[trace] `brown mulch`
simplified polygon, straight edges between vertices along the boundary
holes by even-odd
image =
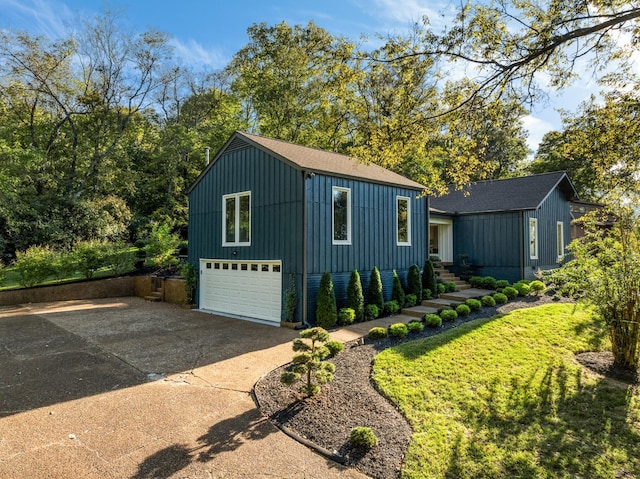
[[[451,323],[444,323],[442,328],[436,330],[427,328],[421,333],[413,334],[402,340],[390,339],[372,342],[367,339],[347,344],[344,351],[330,360],[337,366],[333,382],[323,386],[322,393],[307,399],[294,388],[283,385],[279,378],[288,365],[276,369],[264,377],[256,384],[254,392],[261,411],[278,426],[287,430],[320,447],[346,465],[354,467],[374,479],[385,479],[398,477],[411,436],[411,429],[404,417],[389,401],[378,392],[370,379],[371,365],[376,355],[382,350],[408,340],[413,340],[435,335],[471,320],[490,317],[517,309],[536,306],[557,301],[550,296],[520,298],[498,307],[486,308]],[[351,447],[348,440],[351,429],[357,426],[368,426],[373,429],[379,441],[379,445],[368,452]]]
[[[575,356],[576,360],[584,367],[598,374],[625,384],[632,385],[640,385],[640,370],[632,371],[627,369],[621,368],[614,364],[614,355],[609,351],[592,351],[580,353]]]

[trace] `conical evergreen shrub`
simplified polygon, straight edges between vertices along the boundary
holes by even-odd
[[[410,266],[408,273],[407,280],[407,294],[412,294],[416,296],[416,300],[417,304],[420,304],[422,297],[422,286],[419,267],[415,264]]]
[[[395,269],[393,272],[393,281],[392,296],[392,300],[396,301],[400,309],[404,306],[405,300],[405,293],[398,275]]]
[[[356,322],[360,322],[364,320],[364,298],[360,276],[357,270],[353,270],[350,277],[347,290],[347,307],[353,309],[355,313],[355,318]]]
[[[316,310],[316,325],[323,328],[330,328],[336,325],[337,321],[337,309],[334,289],[331,276],[329,272],[325,272],[322,277],[320,283],[317,297]]]
[[[384,301],[382,284],[380,274],[378,269],[375,266],[371,272],[368,293],[368,304],[373,304],[377,306],[380,312],[384,307]]]
[[[438,298],[438,292],[437,283],[434,266],[431,260],[425,260],[425,262],[422,277],[422,285],[423,289],[430,290],[433,298]]]

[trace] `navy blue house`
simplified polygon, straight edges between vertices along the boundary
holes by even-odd
[[[316,296],[321,276],[325,271],[331,272],[339,307],[344,301],[349,276],[354,268],[360,272],[365,292],[371,270],[376,265],[381,272],[386,300],[390,299],[393,269],[403,276],[412,264],[421,265],[428,254],[428,198],[422,195],[423,186],[378,166],[360,162],[348,156],[319,150],[242,132],[236,132],[215,156],[189,191],[189,262],[200,270],[196,302],[200,309],[276,324],[285,319],[285,299],[287,291],[294,286],[297,293],[296,320],[314,323]]]
[[[575,189],[565,171],[516,178],[477,182],[461,190],[450,190],[446,195],[430,200],[430,253],[438,255],[443,262],[452,263],[454,271],[462,254],[474,267],[474,274],[512,281],[534,278],[535,271],[555,268],[564,259],[566,246],[571,240],[571,203],[579,198]]]

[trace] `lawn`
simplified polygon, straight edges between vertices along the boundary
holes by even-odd
[[[376,357],[372,375],[379,388],[400,408],[412,425],[413,434],[401,476],[407,478],[625,478],[640,477],[640,390],[586,373],[574,359],[574,353],[607,348],[606,333],[586,309],[567,304],[556,304],[514,311],[502,317],[471,322],[439,335],[386,350]]]

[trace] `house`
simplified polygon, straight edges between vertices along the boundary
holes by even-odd
[[[477,182],[459,190],[449,189],[448,194],[430,200],[430,253],[438,255],[443,262],[452,263],[453,271],[460,272],[459,259],[464,258],[472,265],[474,274],[516,281],[520,279],[532,279],[537,269],[550,269],[558,266],[565,256],[565,249],[571,238],[571,203],[579,199],[575,188],[565,172],[554,172],[515,178]]]
[[[286,316],[286,292],[294,287],[297,294],[295,319],[314,323],[316,297],[322,273],[331,272],[339,307],[344,301],[349,277],[354,268],[360,272],[365,293],[371,269],[376,265],[381,273],[386,301],[391,297],[393,269],[404,276],[412,264],[422,265],[427,254],[428,199],[421,194],[424,186],[376,165],[363,163],[351,157],[242,132],[235,132],[207,166],[189,191],[189,262],[200,270],[196,304],[201,309],[278,325]]]

